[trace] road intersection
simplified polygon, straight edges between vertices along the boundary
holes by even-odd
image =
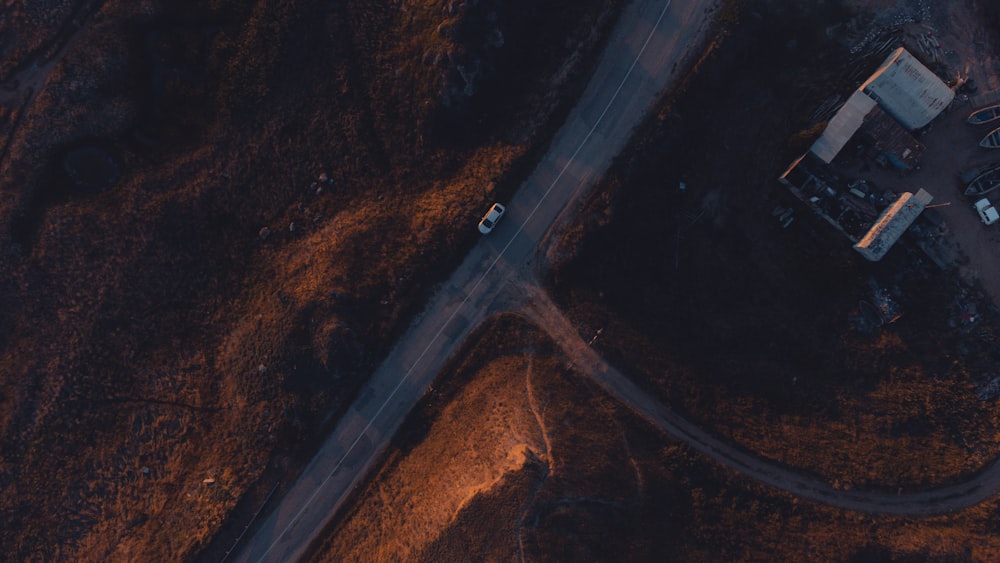
[[[635,0],[626,7],[585,92],[554,139],[548,153],[507,205],[507,219],[477,245],[429,302],[366,385],[312,461],[235,555],[237,561],[292,561],[302,557],[368,471],[372,470],[397,429],[468,335],[488,317],[500,311],[518,311],[546,330],[582,371],[659,428],[736,471],[801,497],[852,510],[917,515],[946,512],[969,506],[993,496],[1000,487],[1000,461],[966,483],[932,491],[902,495],[859,491],[845,491],[758,457],[695,426],[647,394],[612,367],[590,348],[535,281],[533,263],[554,223],[590,189],[624,147],[635,128],[699,46],[712,21],[716,3],[712,0]]]
[[[457,270],[434,296],[369,381],[321,449],[235,557],[238,561],[288,561],[299,559],[376,460],[405,417],[423,395],[447,360],[472,330],[494,311],[496,298],[512,279],[500,273],[527,270],[548,230],[563,210],[579,199],[600,176],[626,144],[635,126],[639,124],[711,23],[714,2],[703,0],[636,0],[626,6],[581,99],[555,137],[548,152],[508,204],[506,219],[469,254]]]

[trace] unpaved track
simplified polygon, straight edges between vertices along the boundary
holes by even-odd
[[[445,363],[471,331],[492,311],[504,305],[496,300],[513,279],[507,274],[528,269],[542,239],[560,213],[580,196],[603,174],[613,157],[619,153],[660,92],[668,86],[692,48],[697,47],[711,21],[715,0],[633,0],[624,10],[586,90],[551,143],[549,151],[509,204],[506,221],[474,248],[449,280],[443,285],[364,388],[318,453],[234,558],[239,561],[292,561],[300,558],[366,472],[370,470],[409,411],[416,405]]]
[[[659,401],[643,391],[617,370],[611,366],[583,340],[569,321],[543,291],[528,280],[522,284],[522,292],[527,300],[521,311],[548,334],[574,363],[575,368],[592,378],[610,393],[656,426],[717,461],[742,474],[788,492],[799,497],[854,511],[900,515],[931,515],[951,512],[975,505],[992,497],[1000,490],[1000,460],[996,460],[985,470],[966,482],[929,491],[900,494],[859,490],[838,490],[826,482],[778,465],[721,440],[683,418]]]

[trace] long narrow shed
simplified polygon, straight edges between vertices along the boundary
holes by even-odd
[[[810,150],[825,163],[830,163],[862,125],[866,116],[871,112],[876,105],[876,101],[860,90],[856,90],[830,120],[819,139],[815,141]]]
[[[921,188],[916,194],[904,192],[887,208],[883,212],[869,230],[853,247],[869,261],[880,261],[889,250],[933,199],[933,196]]]

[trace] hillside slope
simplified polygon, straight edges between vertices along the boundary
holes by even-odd
[[[603,2],[497,2],[168,2],[80,1],[53,9],[31,6],[12,9],[0,33],[19,38],[2,73],[0,161],[0,507],[0,544],[13,559],[191,559],[215,537],[218,550],[231,543],[256,504],[276,483],[287,482],[428,292],[475,240],[475,221],[490,200],[511,191],[565,109],[617,11]]]

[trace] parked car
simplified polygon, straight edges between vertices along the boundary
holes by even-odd
[[[1000,220],[1000,214],[997,210],[987,198],[982,198],[975,203],[975,208],[979,214],[983,223],[986,225],[990,225]]]
[[[483,234],[489,234],[503,216],[506,210],[504,205],[498,203],[494,203],[479,223],[478,227],[480,232]]]

